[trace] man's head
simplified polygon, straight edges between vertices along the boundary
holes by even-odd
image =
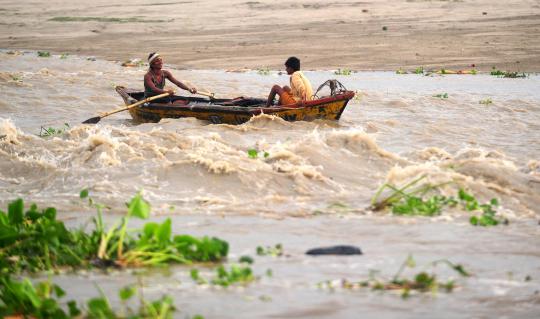
[[[290,57],[286,60],[285,64],[286,68],[288,74],[291,74],[295,72],[300,70],[300,61],[298,58],[294,57]]]
[[[148,57],[148,62],[151,68],[153,66],[156,67],[161,67],[162,64],[162,60],[159,54],[155,52],[151,53],[150,53]]]

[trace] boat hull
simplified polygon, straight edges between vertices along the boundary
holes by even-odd
[[[350,91],[346,91],[336,95],[315,100],[282,106],[267,107],[263,104],[247,106],[225,105],[218,104],[214,101],[198,98],[190,98],[189,104],[181,105],[166,103],[151,103],[129,109],[129,111],[133,119],[138,122],[158,122],[162,119],[167,118],[177,118],[192,117],[215,124],[241,124],[249,121],[251,117],[263,114],[273,115],[281,118],[287,121],[311,121],[316,119],[339,120],[350,99],[354,96],[354,92]],[[138,99],[140,92],[134,93],[127,93],[133,100],[123,97],[127,105]],[[255,99],[255,101],[261,102],[262,100]]]

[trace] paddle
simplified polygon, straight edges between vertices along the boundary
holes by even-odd
[[[123,108],[115,110],[110,112],[104,113],[101,115],[91,118],[88,119],[81,123],[86,124],[94,124],[98,123],[101,119],[107,116],[130,109],[134,107],[145,103],[154,100],[168,96],[169,96],[169,93],[164,93],[162,94],[150,97],[132,104]]]
[[[215,93],[213,93],[202,91],[197,91],[197,93],[195,94],[197,94],[209,97],[211,100],[214,99],[215,99]]]

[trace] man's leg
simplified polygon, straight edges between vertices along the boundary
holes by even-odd
[[[272,105],[276,95],[280,96],[283,94],[284,90],[278,85],[274,85],[271,90],[269,95],[268,98],[266,106],[270,106]]]

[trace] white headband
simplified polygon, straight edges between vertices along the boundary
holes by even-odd
[[[161,55],[157,54],[159,53],[155,53],[148,59],[148,63],[151,64],[153,60],[154,60]]]

